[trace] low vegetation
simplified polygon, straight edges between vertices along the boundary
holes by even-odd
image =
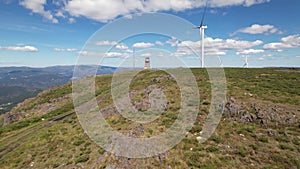
[[[205,69],[193,69],[199,88],[201,97],[200,106],[197,119],[193,127],[182,141],[169,151],[147,159],[131,159],[123,157],[119,157],[107,152],[90,139],[87,134],[82,128],[75,113],[71,98],[65,96],[71,93],[71,85],[69,84],[45,91],[14,111],[22,111],[35,116],[25,117],[0,128],[0,168],[86,168],[104,168],[108,167],[127,168],[178,168],[296,168],[300,168],[300,111],[299,107],[300,97],[300,70],[296,69],[225,69],[227,80],[227,102],[222,119],[213,135],[202,144],[198,144],[197,138],[202,129],[211,101],[209,77]],[[155,85],[162,89],[168,101],[163,113],[154,121],[142,125],[126,119],[116,111],[110,93],[111,75],[96,76],[96,94],[99,107],[104,112],[106,120],[114,130],[130,136],[142,138],[155,136],[167,130],[177,119],[180,108],[180,92],[175,80],[162,71],[141,71],[132,81],[130,87],[131,103],[143,112],[148,108],[146,103],[149,99],[149,89],[146,87]],[[56,104],[55,109],[41,114],[35,113],[36,106]],[[65,101],[55,101],[63,97]]]

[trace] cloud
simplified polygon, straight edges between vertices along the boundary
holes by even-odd
[[[116,47],[116,49],[123,50],[128,50],[129,48],[127,45],[123,44],[117,44]]]
[[[154,44],[145,42],[141,42],[133,44],[133,48],[148,48],[154,46]]]
[[[38,52],[38,49],[36,47],[32,46],[15,46],[1,47],[0,45],[0,50],[16,51],[25,52]]]
[[[132,0],[126,0],[122,1],[118,0],[111,1],[103,0],[71,0],[69,1],[68,1],[65,7],[65,11],[67,11],[71,16],[78,17],[82,16],[88,18],[102,22],[106,22],[115,18],[118,16],[123,15],[123,16],[132,13],[130,12],[138,11],[142,8],[142,4],[140,1]]]
[[[164,43],[160,41],[156,41],[155,44],[161,46],[165,45],[164,44]]]
[[[292,35],[285,37],[281,38],[281,42],[277,42],[269,43],[264,45],[263,48],[267,50],[275,50],[279,52],[283,50],[281,49],[290,48],[299,48],[300,46],[300,36],[299,34],[297,35]]]
[[[58,20],[55,18],[53,16],[50,11],[46,11],[44,8],[44,7],[47,3],[47,1],[45,0],[21,0],[19,4],[24,7],[31,10],[34,13],[40,14],[41,15],[46,19],[52,22],[53,23],[58,23]]]
[[[102,46],[114,46],[118,44],[116,41],[98,41],[94,43],[95,45]]]
[[[254,24],[249,27],[243,28],[242,28],[233,33],[232,35],[236,35],[235,34],[240,32],[240,33],[257,34],[272,34],[276,33],[281,34],[282,32],[277,29],[277,28],[272,25],[264,25]]]
[[[142,53],[141,56],[144,57],[149,57],[153,55],[150,53]]]
[[[77,53],[81,56],[103,56],[103,53],[102,55],[97,53],[86,51],[81,51]]]
[[[213,7],[217,7],[234,6],[241,6],[241,5],[246,7],[250,7],[250,6],[258,4],[267,3],[271,1],[272,0],[212,0],[210,1],[209,2],[209,6]]]
[[[122,53],[116,52],[109,52],[105,53],[105,56],[108,57],[119,57],[123,55]]]
[[[69,18],[68,21],[71,25],[72,24],[76,22],[77,21],[73,18]]]
[[[244,55],[248,55],[259,54],[264,52],[265,51],[261,49],[257,50],[253,49],[247,49],[249,50],[245,50],[241,51],[235,53],[238,55],[242,55],[240,54]]]
[[[115,57],[124,58],[128,57],[128,53],[112,52],[100,53],[88,51],[80,51],[78,54],[81,56],[85,56],[100,57],[105,57],[103,58],[111,57]]]
[[[66,52],[64,51],[69,52],[73,52],[78,51],[78,49],[72,48],[54,48],[53,50],[57,52]]]
[[[68,14],[71,18],[76,17],[83,17],[87,18],[101,22],[107,22],[116,18],[119,16],[130,16],[134,13],[156,12],[171,11],[184,11],[189,9],[193,9],[205,6],[206,2],[205,0],[141,0],[110,0],[112,1],[104,0],[66,0],[60,1],[56,0],[48,1],[48,3],[52,3],[55,7],[52,12],[50,11],[46,11],[44,7],[48,4],[46,0],[21,0],[20,4],[34,13],[38,13],[48,20],[52,21],[54,23],[58,23],[57,19],[53,17],[52,13],[55,13],[55,15],[63,18]],[[248,7],[257,4],[266,3],[271,1],[269,0],[212,0],[207,4],[211,7],[243,6]]]
[[[208,55],[226,55],[228,51],[234,50],[235,51],[241,52],[247,49],[263,44],[263,42],[259,40],[253,41],[254,42],[242,40],[228,39],[222,39],[216,38],[206,37],[204,41],[205,41],[205,54]],[[189,55],[193,54],[195,51],[198,55],[201,51],[200,41],[184,41],[178,44],[178,48],[175,54],[176,56]]]
[[[133,50],[130,50],[128,46],[126,44],[123,43],[119,44],[118,44],[114,47],[120,51],[128,53],[133,53]]]
[[[179,40],[174,37],[173,37],[167,41],[166,42],[166,43],[171,45],[173,47],[178,46],[179,42]]]

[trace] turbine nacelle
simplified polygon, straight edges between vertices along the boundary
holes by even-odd
[[[201,29],[207,29],[209,27],[207,26],[198,26],[194,28]]]

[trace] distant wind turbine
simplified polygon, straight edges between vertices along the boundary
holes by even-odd
[[[207,2],[206,4],[202,18],[201,22],[199,26],[196,28],[200,29],[201,45],[201,65],[202,63],[201,67],[204,68],[205,64],[204,63],[204,30],[208,28],[208,27],[203,25],[206,12],[207,6]]]
[[[136,66],[135,63],[136,65],[135,55],[135,51],[134,47],[132,51],[133,59],[133,68],[134,70]]]
[[[243,68],[248,68],[248,56],[246,54],[245,59],[245,65],[244,63]]]
[[[220,67],[223,67],[223,63],[220,57],[218,55],[219,63],[220,63]]]

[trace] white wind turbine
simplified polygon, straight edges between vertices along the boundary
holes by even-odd
[[[200,29],[201,45],[201,65],[202,63],[201,67],[204,68],[205,64],[204,63],[204,30],[208,28],[208,27],[203,25],[204,20],[206,12],[207,6],[207,2],[206,4],[202,18],[202,19],[200,24],[201,25],[196,28]]]
[[[248,64],[249,66],[248,61],[248,56],[246,54],[245,59],[245,65],[244,63],[243,68],[248,68]]]
[[[133,69],[135,69],[136,65],[135,53],[135,49],[133,48],[132,52],[133,58]]]
[[[223,63],[219,55],[218,57],[220,65],[220,67],[224,67]]]

